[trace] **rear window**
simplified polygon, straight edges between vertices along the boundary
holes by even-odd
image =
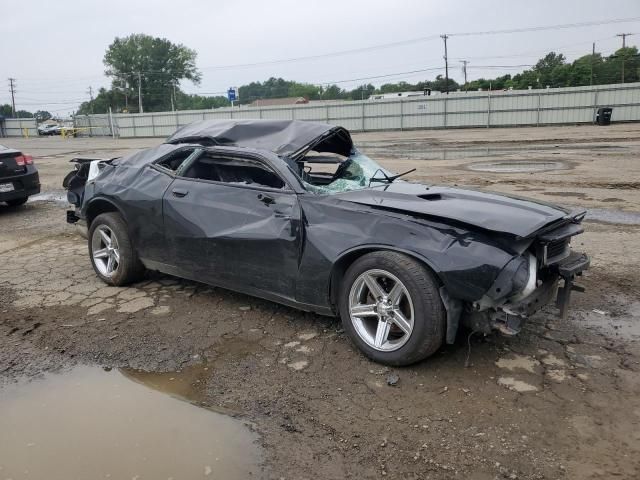
[[[260,162],[248,159],[216,157],[207,155],[199,158],[193,162],[183,174],[184,177],[219,182],[234,185],[242,185],[266,187],[270,188],[281,189],[285,187],[285,182],[265,165]]]

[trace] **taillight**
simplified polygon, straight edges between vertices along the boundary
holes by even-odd
[[[33,157],[30,155],[21,155],[14,158],[18,166],[22,166],[31,165],[33,164]]]

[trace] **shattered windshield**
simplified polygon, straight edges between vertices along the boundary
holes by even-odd
[[[321,185],[313,182],[313,176],[306,172],[303,176],[303,183],[305,188],[312,193],[323,194],[331,194],[362,189],[377,185],[380,182],[386,182],[386,177],[392,177],[394,174],[383,168],[376,162],[365,155],[356,151],[341,163],[329,182]]]

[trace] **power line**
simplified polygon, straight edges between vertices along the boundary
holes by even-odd
[[[447,34],[450,36],[470,36],[493,35],[517,33],[521,33],[541,31],[588,27],[620,23],[627,23],[640,21],[640,17],[630,17],[621,19],[601,20],[575,23],[528,27],[520,28],[497,30],[467,32],[453,33]]]

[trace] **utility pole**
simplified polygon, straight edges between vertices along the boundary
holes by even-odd
[[[173,92],[171,100],[172,110],[173,111],[175,111],[176,97],[176,86],[174,82],[173,85]]]
[[[138,89],[139,107],[139,113],[143,113],[142,93],[141,90],[141,72],[138,72],[138,80],[139,80],[138,85]]]
[[[463,65],[464,82],[465,88],[465,92],[467,89],[467,64],[470,62],[467,60],[464,60],[460,61]]]
[[[93,113],[93,103],[94,99],[93,94],[93,90],[91,86],[89,86],[88,89],[88,93],[90,97],[90,109],[92,115]]]
[[[592,55],[590,63],[590,84],[592,87],[593,83],[593,69],[595,57],[595,42],[593,42],[592,47]]]
[[[12,117],[16,119],[15,98],[15,85],[16,79],[14,78],[9,78],[9,83],[12,102]]]
[[[445,93],[448,94],[449,92],[449,88],[448,83],[449,85],[448,68],[448,64],[447,43],[448,35],[445,34],[440,36],[443,39],[444,43],[444,57],[443,57],[445,61]]]
[[[632,33],[623,33],[615,35],[622,38],[622,48],[626,48],[626,37],[628,36],[635,35]]]

